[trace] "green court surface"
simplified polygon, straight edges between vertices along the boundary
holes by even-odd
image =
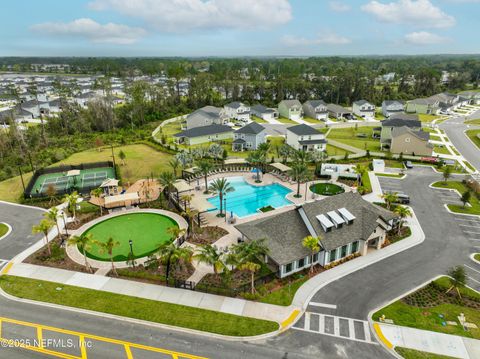
[[[130,252],[129,240],[133,240],[133,251],[135,259],[147,256],[153,253],[163,244],[169,242],[172,238],[171,234],[166,230],[171,227],[178,227],[176,221],[169,217],[160,214],[150,213],[134,213],[117,216],[110,218],[96,224],[84,232],[83,236],[92,233],[94,241],[105,242],[111,237],[120,243],[113,251],[113,255],[114,261],[126,261]],[[98,260],[109,261],[110,257],[108,253],[102,252],[99,245],[93,244],[87,252],[87,257]]]
[[[101,167],[103,168],[81,169],[79,175],[75,176],[67,176],[67,172],[62,172],[48,173],[40,175],[35,182],[34,186],[32,188],[32,194],[46,194],[48,187],[53,186],[56,192],[60,192],[75,188],[79,189],[99,187],[106,178],[115,178],[115,170],[111,167]]]

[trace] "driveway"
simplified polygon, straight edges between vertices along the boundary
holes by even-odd
[[[41,235],[32,235],[32,226],[38,223],[43,217],[44,210],[42,209],[32,207],[13,204],[6,202],[0,201],[0,221],[7,223],[12,227],[12,232],[6,237],[0,241],[0,266],[29,247],[41,238]]]

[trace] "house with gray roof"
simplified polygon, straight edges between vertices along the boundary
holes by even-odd
[[[194,145],[211,142],[215,142],[220,141],[229,140],[233,138],[233,130],[230,126],[215,124],[211,125],[191,128],[183,131],[174,135],[176,139],[177,143],[183,143],[189,145]]]
[[[268,122],[268,121],[276,119],[278,116],[278,112],[276,109],[272,108],[267,108],[266,106],[259,104],[256,105],[251,107],[251,114],[260,118]]]
[[[335,104],[328,104],[327,107],[328,112],[330,117],[338,120],[342,120],[353,119],[352,111],[349,110],[339,105]]]
[[[218,107],[210,106],[205,106],[193,112],[186,117],[186,128],[187,130],[199,127],[207,126],[215,124],[220,125],[224,125],[227,118],[223,109]]]
[[[423,114],[436,115],[440,111],[439,100],[432,98],[419,98],[406,102],[405,112],[410,113]]]
[[[432,156],[433,150],[433,145],[429,143],[430,135],[429,133],[421,130],[414,130],[406,126],[402,126],[400,127],[395,127],[392,132],[392,136],[390,144],[390,151],[395,154],[400,154],[400,153],[417,156]]]
[[[393,115],[388,119],[381,122],[381,128],[380,141],[383,146],[389,147],[391,142],[392,136],[392,132],[395,128],[400,127],[407,127],[413,130],[417,131],[421,130],[421,122],[418,117],[418,115],[412,114],[404,114],[402,113]]]
[[[234,226],[242,235],[242,239],[247,241],[265,239],[269,252],[265,259],[268,265],[275,270],[278,276],[282,278],[309,267],[312,262],[324,266],[355,254],[366,255],[368,248],[380,249],[385,241],[387,231],[391,229],[397,216],[391,212],[386,210],[363,199],[360,194],[352,192],[345,193],[312,202],[308,202],[288,211]],[[303,239],[308,236],[312,236],[318,239],[320,250],[312,255],[309,249],[305,248],[302,244]]]
[[[365,100],[354,101],[353,104],[352,109],[354,114],[359,117],[366,119],[375,119],[375,113],[376,109],[375,105]]]
[[[284,100],[279,103],[278,107],[279,115],[285,118],[286,118],[290,119],[294,121],[302,119],[303,113],[302,106],[299,100]]]
[[[404,107],[405,105],[403,101],[397,100],[384,100],[382,103],[382,113],[385,118],[388,118],[393,115],[403,113],[404,111]]]
[[[476,91],[461,91],[463,92],[459,92],[459,95],[464,98],[469,100],[471,104],[478,105],[480,105],[480,92]]]
[[[328,113],[327,104],[322,100],[310,100],[305,102],[302,106],[304,114],[309,117],[315,119],[325,121],[328,119]]]
[[[224,106],[224,113],[227,118],[232,119],[246,123],[250,123],[250,107],[240,102],[236,101],[237,102],[232,102]]]
[[[255,122],[251,122],[251,123],[239,129],[234,132],[234,139],[232,145],[232,151],[256,150],[260,144],[266,142],[266,131],[264,126]]]
[[[301,150],[309,152],[316,151],[325,151],[327,142],[324,134],[312,127],[304,124],[292,126],[286,129],[286,138],[285,143],[297,150]]]

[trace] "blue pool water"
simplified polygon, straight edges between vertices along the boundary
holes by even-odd
[[[231,185],[235,190],[226,194],[226,203],[227,213],[233,212],[238,218],[246,217],[255,214],[259,214],[258,209],[262,207],[270,205],[276,209],[293,203],[285,198],[288,193],[292,192],[291,190],[277,183],[264,186],[254,186],[247,183],[243,177],[230,177],[227,178]],[[218,209],[220,208],[219,197],[215,196],[207,200]]]

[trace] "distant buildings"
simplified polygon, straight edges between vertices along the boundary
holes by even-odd
[[[375,105],[365,100],[361,100],[353,102],[353,113],[357,116],[367,120],[371,120],[375,119],[375,115],[376,109]]]
[[[303,114],[301,102],[297,100],[284,100],[279,103],[278,108],[279,115],[286,118],[293,120],[293,121],[302,119]]]

